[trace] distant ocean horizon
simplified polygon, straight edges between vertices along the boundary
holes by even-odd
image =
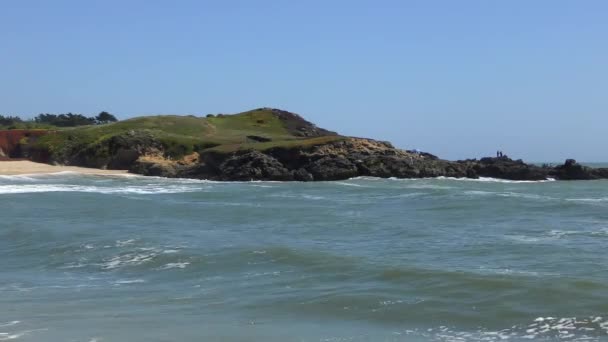
[[[48,175],[0,176],[0,308],[0,341],[88,342],[131,341],[603,341],[608,339],[608,180],[528,182],[491,179],[382,179],[362,177],[336,182],[220,182],[125,175],[94,176],[66,172]]]

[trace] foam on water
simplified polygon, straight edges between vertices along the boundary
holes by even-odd
[[[12,326],[16,325],[20,323],[20,321],[16,320],[8,322],[0,323],[0,328],[3,328]]]
[[[363,185],[354,183],[342,182],[336,181],[331,183],[344,186],[357,187],[366,187]]]
[[[443,179],[461,181],[484,182],[496,183],[519,184],[541,183],[552,182],[556,179],[549,178],[545,180],[530,181],[522,180],[512,180],[502,179],[487,177],[479,177],[478,179],[464,178],[441,177],[436,178],[439,179]]]
[[[133,186],[127,186],[122,188],[78,185],[60,184],[47,184],[25,185],[0,185],[0,195],[37,193],[60,192],[76,192],[87,193],[110,194],[138,194],[142,195],[149,194],[169,194],[193,192],[200,191],[200,188],[188,186],[171,186],[155,185]]]
[[[101,265],[103,269],[109,270],[114,269],[131,266],[137,266],[145,263],[154,259],[159,254],[158,251],[149,251],[151,252],[129,253],[123,254],[112,257],[106,261]]]
[[[141,284],[146,282],[145,280],[141,279],[132,279],[130,280],[118,280],[114,282],[113,281],[113,285],[120,285],[137,284]]]
[[[447,177],[442,176],[434,178],[424,178],[427,179],[441,180],[460,181],[474,182],[493,183],[521,184],[540,183],[552,182],[556,179],[549,178],[545,180],[532,181],[520,180],[511,180],[494,178],[490,177],[469,178],[465,178]]]
[[[468,190],[463,193],[467,195],[480,196],[494,196],[510,198],[517,198],[533,200],[560,200],[557,198],[536,194],[512,192],[485,191],[483,190]]]
[[[475,331],[460,331],[451,327],[445,326],[440,326],[435,328],[419,329],[410,329],[397,333],[406,336],[422,338],[431,341],[453,342],[480,341],[523,341],[530,340],[553,341],[599,341],[608,338],[608,322],[602,316],[592,316],[583,318],[571,317],[556,318],[554,317],[538,317],[530,323],[526,325],[516,325],[499,330],[490,330],[482,329]]]
[[[37,329],[23,330],[21,329],[17,330],[13,330],[18,328],[18,325],[21,325],[22,321],[10,321],[12,322],[0,323],[0,341],[9,341],[18,340],[31,334],[36,332],[45,331],[49,329]]]
[[[161,267],[161,269],[171,269],[175,268],[180,269],[185,269],[189,264],[190,266],[190,262],[175,262],[173,263],[168,263]]]
[[[602,197],[600,198],[570,198],[566,199],[567,201],[580,202],[608,202],[608,197]]]

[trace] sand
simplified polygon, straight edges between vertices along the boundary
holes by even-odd
[[[29,161],[0,161],[0,175],[12,175],[35,174],[42,174],[64,172],[75,172],[84,174],[99,175],[127,174],[127,170],[105,170],[99,169],[68,166],[57,166],[40,163],[37,163]]]

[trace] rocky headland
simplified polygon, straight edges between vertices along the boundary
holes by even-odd
[[[276,109],[262,108],[234,115],[180,116],[143,117],[105,125],[66,130],[50,131],[43,133],[0,131],[0,143],[10,140],[11,144],[0,144],[0,157],[19,157],[47,163],[109,169],[125,169],[140,175],[234,181],[267,180],[286,181],[325,181],[346,179],[358,176],[408,178],[445,177],[468,178],[488,177],[512,180],[580,180],[608,178],[608,168],[592,168],[581,165],[571,159],[558,166],[540,166],[505,157],[447,161],[428,153],[398,149],[388,142],[364,138],[347,137],[318,127],[296,114]]]

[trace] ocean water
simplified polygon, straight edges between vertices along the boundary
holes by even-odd
[[[608,181],[558,182],[511,182],[483,179],[477,181],[452,179],[388,180],[362,178],[336,182],[306,183],[255,182],[225,183],[205,181],[118,176],[91,176],[65,173],[39,176],[0,176],[0,341],[502,341],[608,341]]]

